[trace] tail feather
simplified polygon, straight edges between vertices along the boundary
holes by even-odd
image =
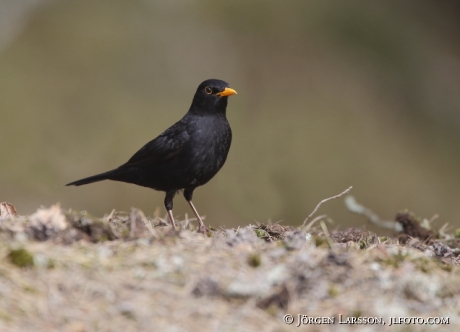
[[[71,185],[77,186],[84,185],[96,182],[105,180],[110,179],[112,174],[113,174],[113,170],[111,171],[110,171],[92,176],[85,178],[66,184],[66,186],[73,186]]]

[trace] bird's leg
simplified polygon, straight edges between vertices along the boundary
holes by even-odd
[[[165,207],[167,211],[171,225],[174,231],[175,229],[176,231],[176,227],[174,219],[172,212],[173,204],[173,199],[176,193],[176,191],[168,191],[167,193],[166,191],[166,196],[164,202]]]
[[[202,220],[197,211],[191,200],[188,202],[194,213],[199,222],[200,226],[199,229],[201,233],[205,233],[209,231],[210,231],[205,225]]]
[[[184,196],[187,201],[189,204],[194,214],[199,222],[200,226],[199,227],[199,232],[204,233],[211,231],[206,227],[191,200],[192,200],[193,193],[193,189],[191,190],[186,189],[185,191],[184,189]]]

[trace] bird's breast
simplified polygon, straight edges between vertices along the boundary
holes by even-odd
[[[195,127],[197,129],[190,132],[189,149],[188,147],[189,156],[192,161],[190,164],[191,170],[195,175],[197,180],[202,184],[206,182],[216,174],[225,162],[228,154],[231,143],[231,130],[226,118],[205,118],[199,120]]]

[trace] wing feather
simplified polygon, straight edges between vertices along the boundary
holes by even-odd
[[[188,133],[183,122],[178,122],[156,138],[146,144],[129,159],[123,166],[143,166],[150,165],[169,160],[178,155],[182,150],[189,137]]]

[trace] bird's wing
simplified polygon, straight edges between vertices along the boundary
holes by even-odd
[[[173,158],[179,154],[189,138],[189,135],[183,122],[178,122],[156,138],[146,144],[129,159],[123,166],[141,166],[150,165],[166,161]]]

